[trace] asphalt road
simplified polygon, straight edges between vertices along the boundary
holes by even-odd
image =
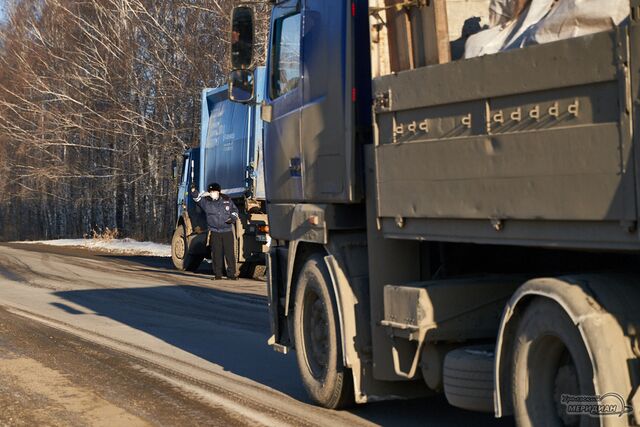
[[[300,383],[293,353],[285,356],[272,351],[266,344],[269,333],[265,283],[257,281],[211,281],[204,264],[199,273],[183,273],[173,270],[169,259],[152,257],[121,257],[95,254],[82,249],[13,244],[0,246],[0,425],[291,425],[512,426],[512,419],[495,420],[492,415],[469,412],[450,407],[442,397],[404,401],[374,403],[343,411],[324,410],[310,404]]]

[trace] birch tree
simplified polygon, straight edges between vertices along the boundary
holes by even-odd
[[[225,82],[228,66],[228,29],[233,0],[218,0],[17,0],[7,6],[7,19],[0,27],[0,239],[19,239],[76,237],[101,228],[118,228],[125,235],[141,239],[168,240],[175,220],[175,183],[171,176],[171,162],[186,148],[198,145],[200,112],[199,95],[203,87],[219,86]],[[264,7],[258,14],[259,38],[265,39],[268,11]],[[264,57],[264,47],[258,53]]]

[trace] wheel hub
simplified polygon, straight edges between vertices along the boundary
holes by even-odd
[[[174,252],[175,256],[179,259],[183,259],[185,254],[185,249],[186,247],[183,236],[179,238],[174,240]]]
[[[568,427],[576,427],[580,425],[580,416],[568,413],[562,398],[563,395],[581,395],[581,390],[578,372],[572,356],[562,339],[553,333],[548,334],[537,338],[532,342],[527,363],[531,373],[529,381],[528,399],[536,404],[531,403],[531,410],[535,417],[537,423],[541,425],[560,425]]]
[[[321,378],[325,376],[328,362],[329,342],[327,311],[325,306],[322,301],[315,292],[310,292],[307,299],[307,303],[305,308],[306,314],[307,327],[309,332],[306,344],[307,350],[307,357],[310,370],[313,376],[317,378]]]
[[[562,394],[577,395],[580,393],[580,388],[576,369],[571,359],[569,362],[558,369],[557,375],[555,380],[554,395],[558,416],[562,421],[564,426],[578,426],[580,421],[579,415],[569,415],[561,401]]]

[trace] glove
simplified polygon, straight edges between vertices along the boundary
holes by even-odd
[[[197,196],[196,198],[195,196],[195,201],[198,202],[203,198],[201,197],[205,197],[209,194],[206,192],[200,192]],[[194,189],[193,191],[198,191]]]

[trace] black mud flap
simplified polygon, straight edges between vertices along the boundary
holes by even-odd
[[[284,276],[284,271],[282,260],[286,260],[287,248],[273,246],[266,255],[268,296],[269,314],[272,335],[268,343],[277,351],[285,353],[288,351],[287,346],[289,342],[286,331],[286,320],[284,316],[284,308],[281,302],[284,298],[283,285]]]

